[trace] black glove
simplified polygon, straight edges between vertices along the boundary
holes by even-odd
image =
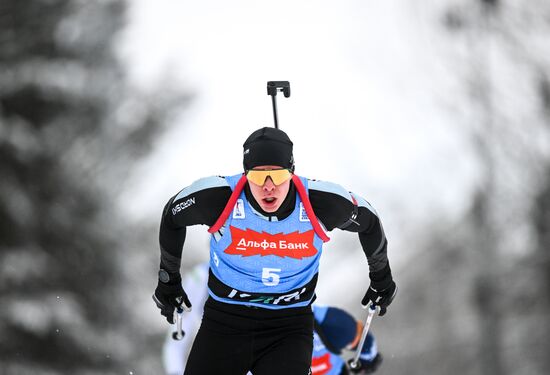
[[[174,310],[177,308],[182,308],[187,311],[190,311],[192,306],[181,284],[181,275],[178,273],[169,274],[162,269],[159,273],[159,279],[158,284],[152,297],[157,306],[161,311],[161,315],[165,316],[170,325],[174,323]]]
[[[371,281],[369,288],[363,298],[361,303],[365,307],[371,302],[376,306],[380,307],[379,315],[383,316],[386,312],[387,307],[391,304],[397,292],[397,287],[394,281],[393,281],[389,264],[387,264],[383,269],[378,271],[369,273],[369,277]]]

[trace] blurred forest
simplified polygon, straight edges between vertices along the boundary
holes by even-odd
[[[127,81],[124,68],[117,59],[113,46],[119,31],[125,24],[125,2],[118,0],[96,1],[51,0],[45,1],[5,0],[0,3],[0,258],[0,374],[125,374],[148,355],[159,356],[142,346],[148,341],[130,320],[133,297],[124,267],[135,243],[134,228],[130,227],[119,217],[114,203],[122,190],[128,174],[139,159],[148,155],[154,140],[164,128],[172,113],[188,101],[188,96],[171,90],[167,82],[150,92],[140,92]]]
[[[125,192],[125,181],[140,159],[146,157],[174,114],[188,106],[191,94],[164,81],[146,92],[131,85],[115,49],[118,33],[124,28],[126,3],[122,0],[3,0],[0,5],[0,372],[4,374],[156,374],[160,372],[160,346],[165,332],[159,326],[147,327],[141,317],[140,303],[149,303],[154,286],[154,275],[158,255],[156,248],[158,217],[142,225],[122,220],[114,202]],[[452,0],[433,3],[434,24],[429,29],[444,36],[445,44],[434,45],[445,58],[446,68],[456,81],[457,91],[445,103],[453,120],[471,139],[469,152],[476,154],[480,170],[474,194],[463,197],[469,208],[458,221],[436,216],[410,242],[410,263],[393,271],[401,290],[387,317],[377,320],[374,327],[386,358],[379,374],[458,374],[463,375],[550,374],[550,317],[550,3],[543,0]],[[358,291],[350,300],[359,301],[364,291]]]
[[[437,45],[447,56],[447,68],[457,81],[458,94],[449,95],[457,102],[447,104],[456,121],[471,138],[471,150],[476,156],[480,171],[475,192],[467,199],[470,209],[457,222],[438,217],[426,225],[427,231],[411,245],[418,261],[398,272],[402,288],[392,316],[401,316],[382,328],[381,332],[391,333],[383,343],[395,357],[389,373],[424,374],[550,374],[548,343],[550,339],[550,194],[550,3],[543,1],[522,2],[518,1],[476,0],[472,1],[454,1],[439,5],[439,26],[433,30],[446,35],[446,46]]]

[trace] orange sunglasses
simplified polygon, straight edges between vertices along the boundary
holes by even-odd
[[[249,181],[259,186],[263,186],[267,178],[269,176],[275,185],[279,185],[291,178],[291,172],[287,169],[282,169],[260,170],[255,170],[253,169],[246,172],[246,176]]]

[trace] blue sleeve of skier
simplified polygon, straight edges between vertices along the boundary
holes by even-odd
[[[314,304],[313,309],[315,320],[314,348],[312,359],[312,375],[341,375],[348,374],[350,370],[346,366],[345,362],[341,356],[344,350],[356,351],[359,343],[361,334],[363,328],[363,324],[355,319],[351,314],[340,308]],[[376,371],[382,361],[382,357],[378,350],[375,338],[373,334],[369,332],[362,348],[361,353],[359,358],[361,362],[360,372],[353,372],[361,374],[372,373]]]

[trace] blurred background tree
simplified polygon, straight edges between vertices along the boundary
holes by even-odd
[[[131,300],[124,299],[130,288],[124,271],[135,230],[118,216],[115,201],[134,165],[151,150],[153,140],[162,132],[169,118],[189,100],[188,96],[171,89],[166,82],[150,92],[142,92],[129,83],[113,49],[118,32],[125,23],[125,2],[120,0],[91,1],[75,0],[5,0],[0,3],[0,220],[0,367],[2,374],[93,374],[128,373],[130,363],[137,362],[142,354],[139,345],[145,339],[131,323]]]
[[[419,248],[422,262],[411,264],[403,274],[405,286],[397,303],[406,319],[393,328],[390,342],[397,344],[394,353],[408,352],[400,364],[393,363],[393,371],[411,374],[422,373],[455,374],[541,374],[550,372],[550,360],[546,343],[550,340],[549,280],[550,182],[548,177],[550,142],[549,92],[550,46],[547,41],[550,30],[550,3],[542,1],[533,2],[486,0],[452,1],[439,8],[444,33],[448,35],[448,45],[438,46],[447,56],[446,67],[457,80],[458,95],[449,95],[447,106],[456,114],[457,122],[470,136],[470,151],[477,156],[478,174],[476,187],[468,199],[469,208],[459,220],[450,222],[438,217],[427,228],[430,233],[413,248]]]

